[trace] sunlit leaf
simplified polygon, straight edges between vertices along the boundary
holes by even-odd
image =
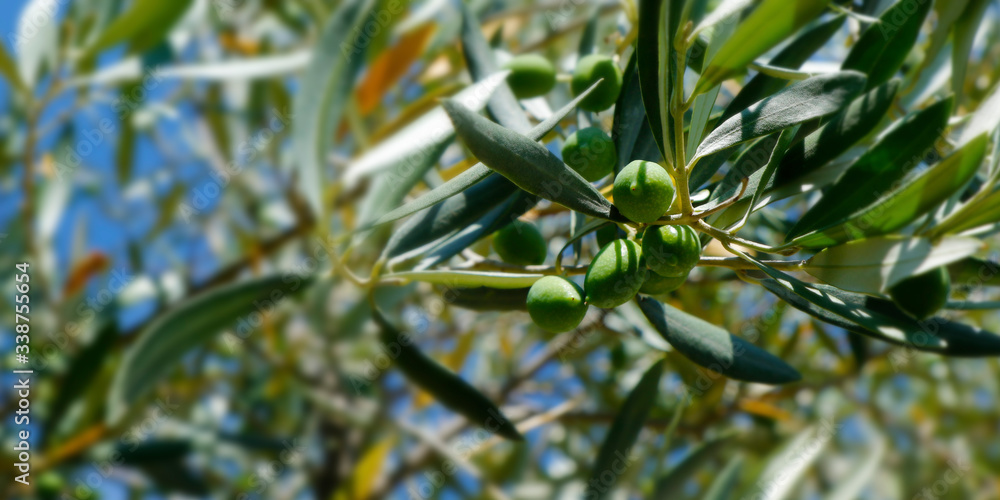
[[[938,242],[914,238],[874,238],[857,241],[825,249],[808,260],[802,268],[816,278],[845,290],[863,293],[879,294],[906,278],[923,273],[973,255],[983,246],[979,239],[955,237]]]

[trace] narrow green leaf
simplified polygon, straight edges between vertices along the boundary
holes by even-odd
[[[12,86],[15,89],[22,92],[26,92],[29,90],[21,78],[17,68],[17,64],[7,51],[5,45],[0,42],[0,73]]]
[[[730,441],[729,436],[706,441],[692,451],[680,462],[656,482],[653,498],[665,499],[672,498],[683,498],[685,489],[689,479],[695,476],[706,462],[714,458]]]
[[[703,19],[699,22],[693,30],[691,36],[696,36],[700,33],[715,26],[721,22],[726,21],[732,16],[738,14],[754,3],[753,0],[724,0]]]
[[[836,221],[842,214],[851,213],[870,205],[876,201],[911,170],[918,166],[924,154],[933,147],[934,142],[944,133],[951,110],[951,99],[945,99],[921,111],[910,114],[893,124],[874,146],[853,163],[840,179],[824,193],[823,197],[802,216],[785,238],[790,240]]]
[[[842,289],[861,293],[880,294],[905,278],[920,274],[970,256],[977,252],[983,244],[976,238],[954,237],[937,242],[921,238],[905,238],[883,237],[856,241],[825,249],[808,260],[802,269],[816,278]]]
[[[446,99],[443,104],[455,125],[455,129],[475,156],[487,166],[506,177],[526,191],[590,216],[612,220],[624,220],[617,210],[588,182],[561,161],[546,148],[526,137],[487,120]]]
[[[479,23],[465,2],[458,2],[462,17],[461,39],[463,53],[469,72],[475,81],[482,80],[499,71],[494,58],[492,50],[482,33]],[[526,133],[531,127],[529,122],[518,101],[513,94],[508,85],[502,85],[491,97],[487,106],[491,115],[503,126],[521,134]]]
[[[232,326],[237,320],[273,307],[275,303],[306,288],[313,280],[295,275],[286,274],[265,277],[220,288],[189,298],[150,324],[126,352],[108,395],[108,423],[114,423],[179,362],[186,353],[209,340],[226,328]]]
[[[438,161],[455,136],[451,121],[441,106],[436,108],[366,153],[349,167],[343,178],[345,190],[355,189],[362,178],[375,177],[361,204],[358,217],[361,225],[365,226],[398,204]],[[501,72],[473,85],[456,95],[453,99],[472,111],[478,112],[485,107],[491,95],[504,84],[508,72]]]
[[[694,90],[695,95],[703,93],[730,77],[744,70],[748,64],[821,14],[829,0],[763,0],[748,17],[744,20],[710,63],[703,70]]]
[[[826,323],[883,341],[923,351],[958,357],[979,357],[1000,355],[1000,335],[941,317],[935,317],[920,321],[913,319],[888,300],[868,295],[848,292],[824,284],[807,284],[771,269],[767,273],[776,279],[764,280],[760,284],[769,291],[796,308]]]
[[[825,500],[853,500],[861,497],[865,488],[872,480],[878,471],[887,449],[886,437],[879,433],[874,439],[864,458],[851,472],[846,475],[833,492],[827,496]]]
[[[323,201],[324,177],[326,154],[354,86],[354,82],[364,63],[364,47],[355,39],[374,4],[374,0],[347,0],[332,14],[324,27],[315,51],[293,101],[293,148],[297,156],[297,184],[314,213],[320,215],[324,213]]]
[[[416,347],[412,338],[394,327],[376,309],[374,317],[381,329],[382,342],[392,351],[398,352],[393,361],[409,381],[426,391],[444,406],[464,416],[472,423],[514,441],[524,440],[514,425],[505,417],[497,406],[484,395],[461,378],[427,356]]]
[[[827,227],[796,238],[791,244],[805,248],[823,248],[856,239],[889,234],[905,227],[943,203],[968,184],[975,175],[985,155],[988,137],[982,135],[977,139],[972,141],[943,160],[911,179],[903,185],[889,192],[871,205],[845,217]]]
[[[730,334],[721,328],[649,297],[639,296],[636,300],[645,316],[659,333],[679,352],[683,354],[696,364],[737,380],[770,384],[781,384],[797,381],[802,377],[796,370],[779,358],[741,338]]]
[[[661,159],[659,147],[650,126],[643,103],[643,98],[637,66],[638,51],[634,51],[623,74],[623,84],[621,92],[614,108],[614,117],[611,133],[618,155],[618,162],[615,169],[616,173],[633,160],[642,159],[649,161],[657,161]]]
[[[663,10],[664,0],[639,0],[638,32],[635,52],[637,60],[637,76],[646,117],[655,141],[661,153],[668,158],[672,158],[672,152],[665,149],[663,129],[666,121],[660,114],[668,101],[660,102],[668,96],[665,90],[668,84],[660,80],[669,77],[666,69],[661,68],[662,62],[667,60],[665,54],[667,46],[665,34],[661,33],[661,25],[666,16]]]
[[[939,224],[933,227],[927,235],[929,237],[939,237],[943,235],[960,233],[983,226],[992,225],[1000,221],[1000,189],[985,185],[983,189],[994,189],[990,193],[971,201],[960,207]]]
[[[416,199],[386,214],[368,226],[369,228],[397,220],[437,204],[462,192],[492,175],[500,176],[481,163],[477,163],[465,171],[441,185],[422,195]],[[576,108],[580,101],[586,97],[599,84],[595,84],[554,113],[548,118],[531,128],[525,135],[532,140],[540,140]],[[404,148],[414,140],[416,145],[426,143],[417,137],[409,137],[406,143],[395,144],[395,149]],[[449,120],[443,110],[444,120]],[[349,183],[346,174],[344,183]],[[451,128],[450,119],[447,126]]]
[[[837,112],[859,94],[864,86],[865,76],[856,72],[838,72],[814,77],[798,82],[775,94],[758,102],[722,123],[706,137],[697,150],[695,158],[701,158],[743,142],[781,130],[790,126]]]
[[[835,115],[826,123],[791,148],[783,159],[777,173],[777,178],[783,183],[812,172],[837,158],[874,130],[891,107],[900,86],[900,81],[894,79],[881,85],[854,99],[846,108]]]
[[[952,74],[951,81],[956,103],[961,103],[964,92],[968,65],[976,35],[985,13],[991,2],[987,0],[970,0],[968,5],[954,26],[953,32],[952,59]]]
[[[838,431],[840,426],[832,421],[826,421],[810,426],[798,434],[773,455],[757,482],[755,488],[750,496],[756,499],[765,500],[782,500],[788,497],[792,490],[823,451],[826,446]]]
[[[969,142],[984,133],[991,135],[1000,127],[1000,81],[994,87],[989,95],[980,104],[963,130],[958,141],[959,145],[963,145]]]
[[[839,15],[828,21],[819,24],[801,33],[767,63],[772,66],[793,69],[798,69],[838,31],[843,24],[845,16]],[[726,108],[720,119],[720,123],[728,119],[754,103],[763,99],[786,87],[789,82],[759,72],[744,85]]]
[[[440,271],[407,271],[385,275],[381,278],[388,280],[418,281],[451,287],[469,288],[474,287],[488,287],[500,289],[510,289],[528,287],[546,275],[541,274],[497,272],[489,271],[462,271],[442,270]]]
[[[77,352],[72,358],[66,371],[62,376],[62,383],[58,384],[56,394],[51,403],[49,416],[51,416],[45,423],[46,435],[58,429],[60,424],[73,403],[86,394],[87,389],[106,362],[121,332],[116,317],[118,306],[113,302],[111,306],[104,310],[96,322],[93,337],[90,342]]]
[[[777,137],[773,136],[762,138],[751,146],[739,159],[713,191],[710,201],[700,209],[707,210],[715,207],[736,195],[741,187],[742,179],[750,177],[755,173],[760,172],[759,176],[753,177],[752,186],[749,181],[744,195],[750,197],[748,208],[754,206],[766,190],[773,174],[777,168],[797,133],[799,125],[783,130]],[[748,215],[752,212],[747,210]]]
[[[518,190],[517,186],[499,174],[493,174],[483,181],[473,185],[456,196],[449,198],[439,205],[408,220],[394,231],[384,251],[386,256],[395,257],[405,254],[469,226],[506,201]]]
[[[649,413],[657,399],[659,382],[663,371],[663,359],[648,369],[627,397],[604,439],[593,466],[584,497],[600,499],[610,494],[613,488],[605,484],[602,475],[608,472],[618,476],[618,471],[627,466],[631,462],[630,453],[642,429]]]
[[[702,500],[726,500],[734,496],[734,489],[744,460],[741,455],[738,455],[730,460],[725,467],[715,478],[711,485],[702,498]]]
[[[502,204],[490,210],[486,214],[469,226],[460,229],[424,247],[426,251],[419,249],[400,256],[401,259],[415,255],[420,258],[414,270],[424,270],[442,263],[459,253],[481,239],[501,229],[532,209],[540,201],[538,197],[522,190],[515,189],[514,193]]]
[[[872,88],[889,80],[898,72],[915,43],[921,27],[932,5],[932,1],[916,2],[909,0],[899,0],[881,14],[878,22],[869,27],[854,45],[844,61],[841,69],[862,71],[868,75],[868,89]]]
[[[130,53],[141,53],[154,47],[161,42],[192,4],[192,0],[161,1],[157,0],[135,0],[127,11],[113,21],[94,42],[89,45],[80,59],[80,65],[85,67],[92,65],[94,60],[100,52],[124,42],[128,42]]]

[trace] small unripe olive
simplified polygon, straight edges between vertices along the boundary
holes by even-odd
[[[554,87],[556,80],[556,71],[551,62],[538,54],[523,54],[515,57],[505,64],[504,68],[512,70],[506,81],[516,97],[521,99],[539,96],[547,93]]]
[[[617,161],[617,151],[611,138],[604,131],[597,127],[588,127],[573,132],[566,140],[562,148],[562,160],[588,181],[593,182],[599,180],[612,172]]]
[[[944,306],[950,296],[950,277],[945,267],[940,267],[919,275],[904,279],[892,287],[888,291],[891,298],[899,308],[917,319],[924,319],[932,315]]]
[[[642,249],[648,267],[657,274],[666,277],[685,277],[698,263],[702,249],[700,240],[697,233],[690,226],[682,225],[665,225],[650,227],[644,232],[642,240]]]
[[[665,214],[670,208],[673,202],[675,191],[674,182],[665,169],[656,163],[641,160],[637,160],[630,163],[619,172],[615,179],[613,189],[614,204],[624,216],[635,222],[650,223],[655,221]]]
[[[681,287],[686,280],[688,276],[672,277],[664,277],[650,270],[646,274],[645,280],[639,292],[650,295],[658,295],[671,292]]]
[[[493,240],[494,249],[504,262],[517,265],[538,265],[544,263],[547,253],[547,243],[538,228],[533,224],[519,220],[515,221],[501,229],[494,235]]]
[[[583,319],[589,307],[584,300],[584,292],[577,284],[565,278],[557,276],[545,276],[534,283],[529,290],[526,302],[528,311],[534,323],[544,330],[554,333],[560,333],[575,329]]]
[[[571,83],[571,88],[574,96],[579,95],[599,80],[603,78],[602,82],[585,98],[579,104],[580,108],[590,111],[597,112],[607,109],[615,103],[621,90],[623,78],[622,72],[610,56],[596,54],[590,54],[580,59],[575,67]]]
[[[588,303],[600,308],[614,308],[626,302],[635,296],[644,281],[646,270],[640,246],[632,240],[619,239],[613,241],[600,250],[588,267],[584,286]]]

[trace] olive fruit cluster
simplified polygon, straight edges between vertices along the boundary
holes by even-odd
[[[604,238],[611,238],[598,252],[588,267],[582,289],[570,280],[557,276],[547,276],[536,282],[528,292],[527,307],[533,320],[539,327],[552,332],[564,332],[576,328],[584,317],[589,305],[604,308],[613,308],[624,304],[638,293],[661,294],[675,290],[683,284],[691,270],[697,265],[701,252],[701,244],[696,232],[688,226],[653,226],[644,231],[641,243],[621,237],[616,233],[606,234]]]
[[[589,111],[598,112],[609,108],[615,103],[620,93],[623,81],[622,71],[611,57],[605,55],[591,54],[580,59],[575,67],[571,82],[571,90],[576,97],[600,80],[600,84],[580,102],[579,108]],[[548,93],[556,84],[556,70],[550,61],[537,54],[522,54],[513,58],[505,64],[504,68],[510,70],[507,82],[515,96],[520,99],[535,97]]]

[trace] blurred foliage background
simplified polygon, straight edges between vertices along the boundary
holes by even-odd
[[[10,0],[0,18],[0,189],[3,385],[2,467],[12,471],[15,424],[13,301],[15,263],[31,262],[32,485],[0,484],[2,498],[571,498],[583,496],[598,449],[630,390],[663,354],[648,345],[656,339],[636,307],[591,313],[580,330],[554,337],[540,332],[522,312],[479,312],[456,306],[453,297],[425,284],[383,289],[377,303],[395,314],[420,349],[498,402],[527,440],[503,441],[447,410],[391,368],[392,346],[380,342],[364,292],[333,268],[329,250],[368,215],[403,201],[366,197],[373,181],[345,182],[342,175],[363,154],[405,145],[399,135],[446,97],[473,84],[459,44],[462,11],[456,0]],[[668,351],[660,390],[635,447],[622,456],[623,470],[601,487],[619,498],[933,498],[978,499],[1000,498],[1000,366],[995,359],[956,359],[870,342],[809,318],[725,269],[698,268],[669,303],[757,343],[803,373],[802,382],[776,387],[731,381]],[[637,7],[634,2],[492,0],[467,3],[501,61],[516,53],[540,53],[568,75],[584,42],[626,64],[634,41]],[[1000,4],[994,1],[937,2],[906,65],[919,72],[901,105],[908,107],[951,88],[951,53],[923,61],[932,44],[969,44],[956,115],[976,109],[1000,78]],[[837,68],[865,23],[892,1],[836,2],[854,14],[801,69]],[[461,142],[449,142],[417,189],[438,185],[471,165]],[[564,77],[547,96],[523,101],[527,116],[543,118],[572,98]],[[177,334],[159,356],[136,359],[134,346],[151,327]],[[359,242],[346,261],[352,269],[370,269],[387,230]],[[546,217],[541,227],[554,254],[567,240],[570,214]],[[212,293],[237,294],[238,313],[203,302],[200,310],[177,308]],[[317,86],[344,94],[342,107],[296,98]],[[969,311],[962,316],[990,330],[1000,328],[994,311]],[[722,107],[738,93],[742,78],[724,83],[716,106]],[[237,285],[276,278],[263,298]],[[544,139],[555,152],[573,119]],[[603,129],[611,130],[612,112],[595,115]],[[543,202],[528,218],[558,212]],[[980,287],[970,292],[989,298],[996,290]]]

